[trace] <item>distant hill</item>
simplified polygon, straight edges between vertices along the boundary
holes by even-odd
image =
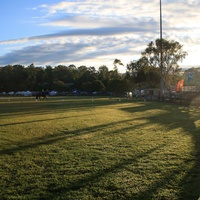
[[[188,70],[190,68],[195,68],[200,67],[200,65],[180,65],[180,69],[181,67],[183,71]]]

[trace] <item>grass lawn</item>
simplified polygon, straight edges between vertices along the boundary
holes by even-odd
[[[200,196],[200,109],[156,102],[148,102],[120,99],[81,97],[50,97],[48,101],[36,101],[29,97],[0,97],[0,199],[32,200],[42,199],[57,200],[61,199],[72,200],[152,200],[197,200]]]

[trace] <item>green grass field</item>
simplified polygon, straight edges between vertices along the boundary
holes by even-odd
[[[37,101],[33,98],[27,97],[0,97],[0,200],[10,200],[14,199],[27,200],[47,199],[52,200],[64,199],[69,200],[152,200],[197,200],[200,196],[200,109],[156,102],[146,102],[122,99],[118,99],[82,97],[52,97],[47,101]]]

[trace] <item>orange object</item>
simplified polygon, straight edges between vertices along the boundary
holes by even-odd
[[[176,92],[180,92],[182,87],[184,86],[184,80],[180,80],[180,82],[179,80],[176,86]]]

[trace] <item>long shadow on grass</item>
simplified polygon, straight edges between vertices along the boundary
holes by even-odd
[[[106,128],[114,126],[121,123],[121,124],[130,122],[133,119],[127,119],[129,120],[125,120],[114,122],[108,123],[100,125],[89,127],[84,128],[75,130],[64,130],[61,132],[60,133],[49,136],[45,136],[34,139],[24,141],[14,144],[13,142],[12,145],[16,146],[6,149],[0,150],[0,156],[6,154],[12,154],[16,153],[20,151],[23,151],[30,148],[34,148],[38,147],[42,145],[48,145],[53,144],[59,141],[61,141],[68,138],[71,138],[87,134],[93,133],[99,130],[106,129]]]
[[[150,123],[159,123],[162,125],[166,126],[168,130],[177,128],[181,127],[190,135],[191,135],[194,141],[196,153],[195,158],[195,163],[192,168],[185,176],[180,182],[180,187],[183,189],[180,191],[179,198],[180,200],[185,199],[189,200],[198,199],[199,195],[200,175],[200,159],[199,155],[200,149],[200,137],[197,129],[194,123],[194,120],[190,118],[189,112],[183,112],[179,107],[161,104],[152,103],[151,106],[146,106],[143,102],[140,107],[136,107],[122,108],[123,111],[131,113],[140,112],[144,112],[144,116],[139,119],[146,119]],[[150,154],[164,148],[166,144],[161,144],[154,147],[149,147],[149,149],[144,152],[130,158],[126,158],[120,161],[117,161],[112,165],[108,167],[104,166],[93,173],[84,178],[81,178],[65,185],[64,186],[50,185],[46,195],[43,199],[50,199],[56,197],[62,196],[67,191],[72,193],[81,189],[93,183],[97,182],[103,177],[110,173],[114,173],[124,168],[128,165],[136,162],[140,159],[146,157]],[[113,126],[117,125],[120,123],[131,123],[136,118],[131,118],[127,120],[122,120],[119,122],[115,122],[104,124],[99,126],[95,126],[73,131],[65,131],[62,133],[48,137],[39,138],[33,141],[28,141],[23,145],[5,150],[0,151],[0,155],[11,154],[31,148],[37,147],[41,145],[49,145],[68,138],[90,133]],[[169,171],[159,180],[155,183],[149,186],[147,190],[142,192],[136,196],[134,194],[131,198],[126,192],[126,191],[122,194],[124,199],[154,199],[155,195],[161,187],[163,189],[168,182],[168,180],[173,180],[175,175],[180,173],[182,169],[186,165],[192,161],[186,159],[186,162],[181,164],[179,168],[176,168]],[[145,112],[150,110],[161,109],[168,111],[158,115],[154,115],[149,117],[145,116]],[[132,128],[139,128],[143,125],[131,124],[130,128],[124,128],[120,131],[126,131]],[[183,120],[176,120],[175,115],[181,116]],[[170,199],[164,196],[156,199]]]
[[[154,184],[145,191],[140,193],[140,194],[136,199],[154,199],[156,194],[158,190],[165,187],[169,180],[173,181],[174,177],[178,174],[182,173],[182,171],[186,165],[191,165],[191,163],[194,163],[192,168],[186,174],[184,178],[180,181],[179,185],[181,189],[178,199],[181,200],[187,199],[188,200],[197,200],[200,196],[200,130],[195,125],[195,120],[200,120],[200,114],[197,110],[193,112],[197,112],[195,119],[191,117],[189,109],[181,107],[174,105],[168,105],[160,103],[156,104],[157,103],[152,103],[150,109],[159,109],[166,110],[167,112],[159,115],[155,115],[148,117],[143,117],[151,123],[157,123],[165,126],[167,130],[172,130],[180,127],[188,134],[192,136],[193,142],[195,146],[195,150],[193,153],[195,157],[193,160],[185,160],[185,162],[180,165],[178,169],[173,170],[168,173],[159,181]],[[122,110],[133,113],[139,109],[134,108],[126,108]],[[162,196],[157,199],[171,199],[168,197]],[[145,112],[146,111],[145,107],[140,107],[140,110]],[[147,107],[149,111],[149,106],[147,106]],[[177,119],[178,116],[181,119]],[[135,197],[131,198],[135,199]]]
[[[66,111],[68,109],[75,109],[77,110],[89,108],[95,106],[105,106],[109,105],[122,104],[121,100],[119,103],[118,99],[98,98],[77,98],[79,99],[73,98],[75,99],[66,99],[63,101],[59,99],[52,101],[51,100],[47,101],[43,101],[35,102],[35,100],[27,102],[26,101],[19,103],[21,102],[9,102],[1,103],[0,106],[0,117],[6,117],[12,115],[22,115],[20,114],[27,115],[31,115],[30,114],[34,115],[45,114],[49,114],[62,111]],[[127,103],[128,102],[132,103],[131,102],[124,99],[123,102]]]
[[[72,193],[78,191],[83,188],[89,186],[93,187],[93,185],[99,181],[104,177],[109,175],[110,174],[116,173],[124,168],[128,165],[133,163],[137,163],[139,159],[141,159],[152,153],[161,149],[165,146],[165,144],[161,144],[146,151],[136,155],[130,158],[127,158],[121,161],[115,162],[116,163],[107,167],[103,166],[98,170],[84,178],[79,179],[75,181],[67,186],[60,187],[56,185],[49,185],[47,194],[45,195],[45,199],[53,199],[54,197],[58,197],[63,196],[68,192]],[[116,194],[114,198],[112,198],[113,200],[118,199],[126,199],[126,192],[124,192],[121,197],[121,195],[117,195],[117,192],[118,188],[112,188],[112,186],[107,185],[109,186],[105,186],[108,190],[111,189],[114,193],[116,190]],[[95,194],[93,194],[94,198],[100,199],[97,193],[95,198]],[[104,198],[102,199],[106,199],[108,198]]]
[[[16,122],[10,123],[0,124],[0,128],[2,126],[10,126],[14,125],[27,124],[38,123],[38,122],[40,123],[41,122],[54,121],[66,119],[71,118],[75,118],[79,116],[76,115],[73,115],[65,117],[48,118],[44,119],[32,120],[28,121]],[[92,114],[86,114],[83,116],[87,116]]]

